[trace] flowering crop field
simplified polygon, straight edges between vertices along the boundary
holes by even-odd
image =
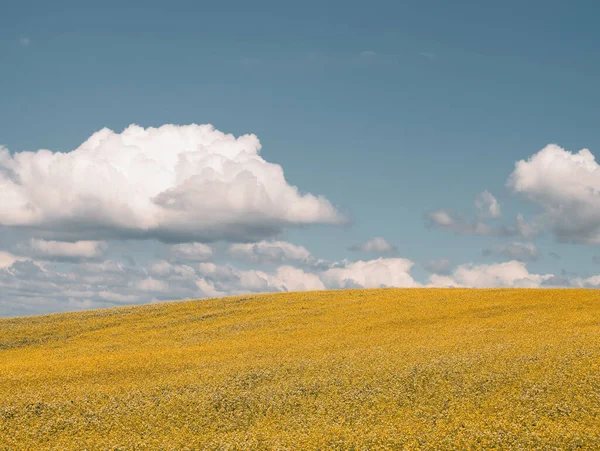
[[[591,290],[463,289],[380,289],[274,294],[161,304],[0,320],[0,450],[142,450],[199,449],[232,450],[273,449],[283,450],[472,449],[597,449],[600,443],[600,292]]]

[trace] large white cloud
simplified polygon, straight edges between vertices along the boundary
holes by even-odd
[[[0,226],[26,226],[82,239],[97,239],[101,237],[152,237],[167,241],[208,241],[222,239],[237,241],[247,241],[273,235],[285,227],[319,223],[334,224],[344,220],[327,199],[309,194],[302,194],[285,180],[282,167],[266,161],[259,154],[261,146],[257,136],[245,135],[237,138],[214,129],[211,125],[165,125],[158,128],[144,128],[133,125],[118,134],[106,128],[96,132],[78,148],[68,153],[53,153],[48,150],[10,154],[7,149],[0,149]]]
[[[366,261],[347,262],[341,267],[337,267],[326,270],[321,274],[321,278],[327,287],[334,288],[359,287],[369,288],[388,287],[412,287],[420,285],[412,278],[409,272],[413,264],[411,261],[403,258],[378,258],[378,259]]]
[[[538,287],[542,285],[553,278],[553,274],[533,274],[528,271],[526,265],[522,262],[513,260],[507,262],[485,265],[464,264],[457,267],[450,276],[431,275],[429,279],[432,286],[467,287],[481,288],[496,287]]]
[[[550,225],[556,235],[562,240],[596,244],[600,244],[600,168],[593,154],[586,148],[574,154],[556,145],[549,145],[528,159],[517,162],[507,184],[513,190],[539,205],[543,210],[542,220]]]

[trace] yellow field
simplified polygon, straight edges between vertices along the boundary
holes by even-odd
[[[388,289],[279,294],[172,303],[26,318],[0,320],[0,449],[55,450],[112,449],[437,449],[600,449],[600,292],[588,290],[516,290]]]

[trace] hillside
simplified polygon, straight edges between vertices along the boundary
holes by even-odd
[[[600,292],[589,290],[519,290],[387,289],[278,294],[168,303],[94,311],[0,320],[0,449],[124,449],[475,449],[496,447],[506,449],[588,449],[600,443]]]

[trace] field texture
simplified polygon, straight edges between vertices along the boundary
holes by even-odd
[[[37,317],[0,320],[0,450],[165,449],[315,449],[597,449],[600,445],[600,292],[581,290],[494,290],[390,289],[280,294],[173,303]]]

